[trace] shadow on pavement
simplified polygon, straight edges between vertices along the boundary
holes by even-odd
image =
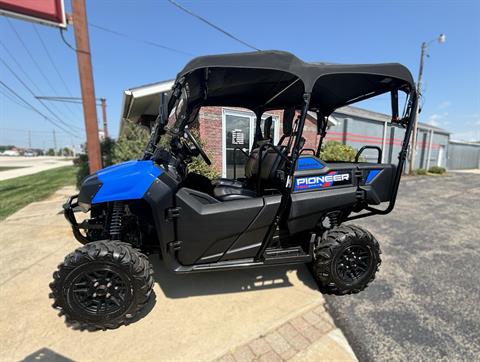
[[[219,271],[204,272],[189,274],[175,274],[167,269],[157,256],[150,259],[154,269],[154,278],[164,293],[167,298],[182,298],[194,296],[256,291],[268,289],[292,287],[293,285],[286,273],[291,270],[296,270],[298,279],[312,289],[319,289],[310,274],[309,269],[302,265],[284,265],[246,269]]]
[[[44,361],[61,362],[73,362],[73,360],[57,353],[47,348],[43,348],[39,350],[38,350],[27,356],[21,361],[23,362]]]

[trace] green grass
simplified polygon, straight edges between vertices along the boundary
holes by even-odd
[[[2,171],[6,171],[16,169],[23,168],[25,167],[19,166],[0,166],[0,172]]]
[[[41,172],[31,175],[23,176],[7,180],[0,181],[0,220],[2,220],[30,203],[43,200],[52,194],[61,187],[75,184],[75,176],[77,169],[75,166],[66,166]]]

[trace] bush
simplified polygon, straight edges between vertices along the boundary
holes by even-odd
[[[413,175],[427,175],[427,170],[422,168],[418,169],[417,169],[413,171]]]
[[[149,135],[146,129],[137,126],[131,122],[127,121],[125,123],[126,128],[123,133],[125,135],[121,137],[117,141],[112,153],[112,163],[118,163],[141,158],[146,146],[149,139]]]
[[[149,139],[149,135],[146,129],[137,126],[130,122],[126,122],[125,125],[124,135],[117,141],[108,138],[101,142],[101,150],[103,167],[107,167],[119,163],[131,160],[140,159],[143,155],[143,153]],[[212,166],[208,166],[200,156],[193,158],[192,162],[188,165],[189,172],[194,172],[205,176],[211,179],[219,178],[219,174]],[[77,179],[77,186],[79,186],[85,177],[89,175],[88,160],[88,154],[81,154],[74,160],[74,164],[78,166]],[[168,135],[163,135],[158,147],[169,147],[169,139]],[[191,131],[202,147],[205,143],[200,139],[198,131],[192,127]]]
[[[428,169],[429,174],[430,173],[439,174],[444,174],[446,171],[446,169],[442,167],[438,166],[433,166]]]
[[[349,162],[355,160],[356,153],[357,153],[355,149],[350,146],[341,143],[337,141],[328,141],[321,147],[320,158],[324,161],[344,161]]]
[[[90,174],[89,170],[88,161],[88,155],[85,150],[85,153],[81,154],[74,160],[74,164],[78,166],[78,169],[76,177],[77,186],[80,186],[84,178]],[[108,167],[114,164],[112,157],[113,150],[115,146],[115,141],[109,138],[105,138],[100,144],[101,148],[102,162],[103,167]]]
[[[194,172],[201,175],[205,176],[211,180],[219,178],[220,176],[216,169],[212,166],[207,165],[201,156],[193,158],[191,163],[188,166],[188,172]],[[201,147],[205,149],[206,144],[200,137],[199,133],[196,128],[191,128],[190,131],[197,140]],[[208,157],[211,159],[213,157],[206,151]]]

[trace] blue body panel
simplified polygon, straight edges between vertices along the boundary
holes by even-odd
[[[163,173],[162,169],[154,164],[153,161],[130,161],[108,167],[97,172],[98,179],[102,182],[102,186],[92,200],[92,204],[113,201],[137,199],[142,198],[145,193],[157,177]]]
[[[366,179],[365,184],[368,184],[372,182],[373,180],[381,171],[380,169],[375,169],[377,170],[370,170],[368,174]]]
[[[296,170],[299,171],[310,170],[321,169],[325,167],[319,159],[313,156],[303,156],[298,159],[296,166]]]

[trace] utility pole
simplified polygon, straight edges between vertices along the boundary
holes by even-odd
[[[103,127],[104,135],[105,139],[109,137],[107,122],[106,103],[106,98],[100,98],[102,111],[103,123]]]
[[[415,110],[415,117],[412,136],[412,145],[410,157],[409,168],[409,174],[413,174],[415,167],[415,163],[417,140],[418,124],[419,106],[419,102],[417,100]],[[423,41],[421,48],[421,53],[419,70],[417,84],[417,96],[420,101],[421,94],[421,85],[423,73],[424,62],[425,52],[426,54],[427,43]]]
[[[417,94],[418,100],[415,109],[415,117],[414,121],[411,148],[409,163],[409,174],[413,174],[415,167],[416,150],[417,144],[418,120],[419,110],[420,110],[419,106],[422,89],[422,80],[424,64],[424,60],[426,53],[427,48],[429,44],[437,40],[440,44],[445,43],[446,39],[445,34],[440,34],[437,38],[432,40],[428,42],[423,42],[421,46],[421,51],[419,71],[417,83]]]
[[[57,149],[57,145],[56,134],[55,129],[53,129],[53,141],[54,149],[55,153]]]
[[[72,0],[71,4],[76,45],[77,60],[79,71],[84,114],[85,127],[86,131],[87,147],[90,174],[102,168],[101,153],[100,148],[97,119],[96,105],[92,69],[88,30],[87,25],[85,0]]]
[[[31,132],[32,131],[28,130],[28,141],[29,149],[31,149]]]

